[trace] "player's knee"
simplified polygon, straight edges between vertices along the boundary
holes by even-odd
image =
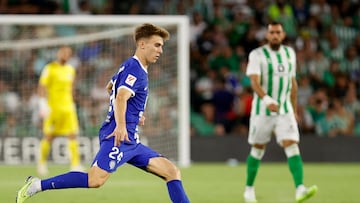
[[[165,178],[167,181],[177,179],[181,179],[181,173],[179,169],[179,168],[174,165],[172,165],[168,168],[167,172],[167,176]]]
[[[88,175],[88,184],[89,188],[98,188],[105,184],[106,181],[110,175],[110,174],[95,167],[92,167],[89,172]]]
[[[297,141],[291,140],[282,140],[282,142],[280,143],[283,148],[286,148],[294,144],[297,144]]]
[[[93,178],[89,177],[88,184],[89,184],[89,188],[98,188],[102,186],[106,181],[105,179],[97,178]]]

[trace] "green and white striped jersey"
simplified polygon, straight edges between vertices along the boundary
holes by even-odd
[[[265,104],[255,92],[253,97],[251,115],[274,115],[290,113],[294,112],[291,104],[290,95],[292,86],[291,82],[292,78],[296,76],[296,55],[293,48],[283,45],[282,44],[278,51],[273,51],[269,45],[264,45],[251,51],[249,55],[249,61],[247,66],[246,75],[260,75],[260,83],[265,93],[274,99],[279,103],[279,113],[272,113],[267,109]]]

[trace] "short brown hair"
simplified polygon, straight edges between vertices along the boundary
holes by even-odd
[[[136,42],[140,39],[144,38],[148,38],[154,35],[158,35],[159,36],[165,40],[168,40],[170,37],[170,35],[168,31],[163,28],[159,27],[149,23],[145,23],[140,26],[136,27],[134,35],[135,42]]]

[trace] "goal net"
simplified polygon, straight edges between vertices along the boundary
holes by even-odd
[[[44,65],[52,60],[56,59],[57,48],[62,45],[70,45],[74,51],[74,55],[70,62],[76,69],[75,97],[80,125],[80,141],[82,157],[85,162],[92,159],[98,148],[98,142],[97,135],[99,127],[105,118],[108,106],[108,97],[105,87],[109,79],[116,71],[121,62],[134,54],[135,48],[133,38],[134,27],[146,22],[153,23],[164,27],[171,33],[171,39],[164,44],[164,52],[157,63],[150,66],[149,71],[149,98],[145,114],[146,118],[145,125],[140,130],[140,140],[170,159],[174,160],[180,166],[188,166],[190,162],[189,110],[189,66],[188,45],[189,23],[187,18],[183,16],[23,16],[11,15],[0,17],[0,162],[11,163],[33,162],[36,156],[35,152],[41,137],[41,126],[36,103],[36,90],[39,77]],[[52,159],[56,162],[64,153],[61,139],[53,143]]]

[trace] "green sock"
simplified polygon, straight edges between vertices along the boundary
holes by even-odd
[[[296,155],[288,158],[288,162],[289,168],[293,177],[296,188],[297,187],[302,184],[303,184],[303,165],[302,160],[300,155]]]
[[[247,176],[246,185],[249,186],[253,186],[257,173],[260,164],[260,160],[255,158],[250,155],[249,155],[247,159]]]

